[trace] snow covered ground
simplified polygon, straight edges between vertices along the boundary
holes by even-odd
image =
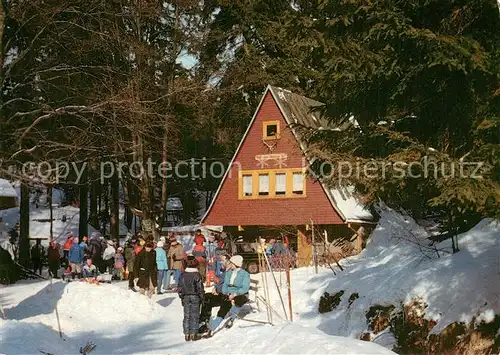
[[[421,247],[426,243],[427,232],[410,218],[386,208],[380,212],[381,219],[366,248],[362,253],[342,261],[344,272],[335,267],[337,276],[328,268],[321,268],[316,276],[313,268],[302,268],[292,271],[291,276],[294,321],[291,325],[273,316],[274,326],[238,321],[232,329],[223,331],[210,340],[203,340],[193,343],[185,343],[182,334],[182,311],[180,301],[175,294],[155,295],[151,300],[126,290],[126,283],[98,286],[75,283],[65,284],[58,282],[51,286],[46,282],[25,281],[0,289],[1,301],[8,320],[0,322],[0,353],[14,354],[46,351],[54,354],[74,353],[89,340],[98,344],[93,353],[238,353],[357,353],[370,354],[390,352],[376,344],[356,340],[368,328],[366,313],[372,305],[399,305],[419,296],[427,305],[425,316],[437,320],[433,332],[437,333],[455,321],[470,322],[474,316],[486,322],[490,322],[495,314],[500,314],[500,224],[487,219],[458,237],[460,252],[452,254],[449,240],[437,245],[440,257],[433,250]],[[325,291],[332,294],[344,290],[339,306],[329,313],[319,314],[318,309],[319,300]],[[271,273],[252,275],[262,285],[262,277],[268,277],[272,307],[283,316],[283,309]],[[288,314],[287,291],[285,273],[275,273],[276,282],[285,299],[284,304]],[[390,333],[375,340],[390,348],[394,339]],[[55,308],[56,303],[63,331],[63,341],[58,336]],[[260,303],[261,312],[247,315],[252,319],[266,319],[264,305]],[[360,296],[349,305],[349,298],[354,292]]]
[[[38,354],[42,351],[54,354],[74,354],[90,340],[98,346],[91,354],[117,354],[145,353],[168,354],[207,354],[226,353],[230,354],[265,353],[391,354],[388,350],[376,344],[347,338],[330,336],[301,322],[277,324],[273,326],[239,321],[230,329],[221,331],[211,339],[185,343],[182,332],[182,307],[177,294],[154,295],[151,300],[139,294],[126,290],[126,282],[109,285],[93,285],[76,282],[68,283],[56,282],[52,285],[47,281],[25,281],[1,289],[1,300],[8,320],[0,320],[0,352],[7,354]],[[59,337],[56,313],[56,306],[64,337]],[[263,316],[260,314],[249,314],[249,318]]]
[[[367,328],[366,313],[372,305],[381,305],[385,306],[407,304],[414,298],[421,298],[427,305],[424,316],[428,319],[434,319],[437,323],[431,333],[439,333],[447,326],[456,321],[469,323],[474,316],[486,322],[492,322],[495,314],[500,314],[500,223],[496,221],[484,220],[469,231],[458,236],[460,252],[451,254],[451,241],[444,241],[436,246],[441,250],[439,259],[435,252],[418,246],[417,241],[425,245],[428,233],[412,219],[385,208],[381,213],[381,220],[374,232],[366,249],[360,254],[340,261],[345,270],[341,272],[335,265],[336,277],[329,268],[320,268],[320,272],[316,276],[312,268],[304,268],[293,271],[291,281],[295,318],[328,334],[358,338]],[[322,314],[318,312],[319,299],[326,291],[333,295],[341,290],[345,291],[337,308],[330,312]],[[375,340],[390,348],[394,340],[390,333]],[[360,296],[349,307],[349,297],[356,292]],[[284,276],[281,275],[282,294],[286,296]],[[274,301],[273,306],[283,314],[281,303]],[[274,300],[278,300],[277,292],[272,292]]]

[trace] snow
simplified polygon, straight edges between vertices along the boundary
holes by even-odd
[[[394,305],[407,304],[417,297],[427,304],[424,316],[437,322],[432,332],[438,333],[451,323],[458,321],[490,322],[500,311],[500,287],[499,268],[500,224],[496,221],[485,219],[469,231],[458,236],[459,252],[452,255],[450,241],[445,241],[436,245],[440,258],[433,248],[428,248],[428,232],[409,217],[384,207],[379,211],[380,220],[369,241],[366,249],[359,254],[341,261],[344,271],[335,266],[336,275],[328,268],[320,268],[317,275],[312,267],[295,269],[291,273],[291,287],[294,323],[284,322],[274,315],[273,326],[237,321],[232,329],[223,331],[210,340],[193,343],[185,343],[182,336],[182,311],[180,301],[175,294],[156,295],[150,300],[143,296],[126,290],[126,282],[99,286],[77,283],[64,284],[57,281],[52,287],[47,281],[25,281],[0,289],[1,301],[8,320],[0,321],[1,352],[9,354],[22,353],[37,353],[41,350],[56,354],[74,353],[90,339],[98,345],[92,354],[129,353],[222,353],[371,353],[390,353],[384,346],[390,348],[396,341],[388,329],[376,335],[375,343],[357,341],[367,327],[366,313],[372,305]],[[266,276],[270,289],[270,297],[273,308],[285,318],[283,308],[278,296],[278,288],[285,299],[285,308],[288,315],[287,286],[284,272],[275,272],[277,288],[270,272],[251,276],[260,281]],[[335,293],[341,290],[345,291],[337,308],[329,313],[319,314],[318,309],[319,300],[324,292]],[[252,307],[261,311],[246,316],[251,319],[266,319],[265,306],[261,303]],[[61,322],[64,340],[59,339],[55,311],[56,304]],[[198,226],[185,226],[180,238],[193,238],[187,231],[196,230]],[[360,296],[349,307],[349,297],[356,292]],[[255,299],[252,291],[249,298]],[[19,334],[26,335],[19,340]]]
[[[333,188],[329,190],[334,200],[337,207],[344,216],[348,222],[369,221],[373,221],[374,218],[370,211],[364,206],[353,196],[354,187],[342,187],[340,188]]]
[[[17,198],[18,196],[15,189],[14,188],[8,180],[0,178],[0,197],[15,197]]]
[[[418,246],[429,234],[413,220],[385,207],[380,213],[381,217],[379,224],[373,232],[367,248],[358,255],[342,260],[344,271],[337,269],[336,277],[329,268],[320,268],[318,275],[314,275],[309,268],[296,270],[292,275],[292,290],[295,311],[299,319],[307,319],[311,324],[328,334],[358,338],[367,328],[366,313],[372,305],[392,305],[409,304],[413,298],[419,298],[428,305],[424,317],[438,321],[431,333],[438,333],[455,321],[471,322],[476,315],[485,321],[491,320],[495,314],[500,314],[500,279],[498,275],[500,244],[500,222],[486,219],[470,230],[458,237],[460,252],[451,254],[451,241],[444,241],[436,246],[440,251],[439,259],[434,250]],[[345,291],[337,308],[329,313],[319,314],[318,305],[320,297],[326,292],[333,294],[341,290]],[[355,292],[360,296],[349,307],[349,297]],[[280,303],[275,303],[276,309],[280,308]],[[424,245],[430,244],[427,239]]]
[[[321,353],[338,354],[392,354],[389,350],[372,343],[327,335],[317,329],[305,326],[299,323],[283,323],[273,326],[239,321],[230,329],[222,331],[209,340],[185,343],[182,332],[182,308],[180,300],[176,294],[154,295],[152,299],[126,290],[126,283],[121,282],[110,285],[94,285],[76,282],[68,283],[56,282],[52,285],[47,281],[24,281],[17,284],[2,288],[2,301],[7,320],[0,320],[1,352],[8,354],[38,354],[42,351],[54,354],[77,354],[80,347],[91,341],[98,345],[91,354],[171,353],[194,354],[218,354],[222,352],[232,354],[271,353],[292,354],[296,353],[313,354]],[[59,316],[63,337],[59,337],[56,312]]]

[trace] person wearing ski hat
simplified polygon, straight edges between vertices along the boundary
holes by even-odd
[[[113,273],[114,267],[114,261],[116,253],[116,249],[114,248],[114,244],[112,240],[108,240],[107,242],[107,246],[103,253],[103,257],[102,257],[107,268],[107,270],[110,274]]]
[[[162,287],[164,284],[167,290],[169,282],[167,282],[167,277],[169,277],[168,271],[167,256],[163,247],[165,242],[160,239],[155,249],[156,255],[157,273],[158,279],[157,290],[157,294],[162,294]]]
[[[208,337],[219,325],[223,319],[222,317],[227,318],[229,313],[229,319],[226,324],[227,328],[231,327],[242,307],[248,300],[248,294],[250,286],[250,275],[246,270],[242,269],[243,261],[243,257],[240,255],[233,255],[227,264],[227,270],[224,276],[224,282],[222,288],[222,292],[225,296],[221,303],[221,307],[212,325]]]
[[[170,269],[168,278],[170,278],[170,273],[173,273],[176,285],[178,285],[180,276],[183,268],[183,264],[185,257],[185,253],[184,248],[177,240],[175,236],[171,236],[169,239],[171,245],[167,256],[168,258],[168,265]]]
[[[183,328],[186,342],[191,340],[195,341],[201,339],[198,333],[199,327],[200,306],[203,302],[204,296],[204,288],[202,278],[198,271],[198,261],[193,255],[188,255],[186,262],[186,268],[179,278],[178,289],[179,298],[181,298],[184,311]]]

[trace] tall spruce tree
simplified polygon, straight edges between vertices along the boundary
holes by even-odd
[[[500,194],[499,182],[500,160],[499,66],[500,22],[497,5],[494,0],[456,1],[399,1],[389,0],[322,2],[300,0],[295,3],[298,9],[290,34],[308,54],[307,65],[321,73],[314,84],[314,97],[326,103],[323,113],[336,128],[354,118],[357,125],[343,132],[303,130],[311,145],[311,155],[334,162],[349,161],[352,167],[370,162],[378,162],[378,173],[373,176],[351,174],[339,181],[339,164],[331,184],[352,183],[370,202],[380,198],[391,204],[406,208],[417,216],[438,212],[443,216],[448,230],[462,229],[474,223],[482,216],[500,216]],[[480,178],[471,177],[472,165],[462,166],[465,177],[460,176],[461,162],[481,162]],[[441,174],[441,162],[446,169]],[[454,176],[450,169],[455,164]],[[433,175],[437,164],[438,175]]]

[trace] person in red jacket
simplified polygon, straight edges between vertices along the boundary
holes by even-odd
[[[204,236],[201,231],[201,229],[198,229],[196,232],[194,239],[194,240],[195,245],[203,245],[206,241],[205,237]]]
[[[73,238],[74,238],[72,233],[68,233],[67,238],[63,246],[64,257],[63,257],[66,264],[64,265],[68,266],[69,265],[68,258],[69,250],[71,249],[73,242]]]

